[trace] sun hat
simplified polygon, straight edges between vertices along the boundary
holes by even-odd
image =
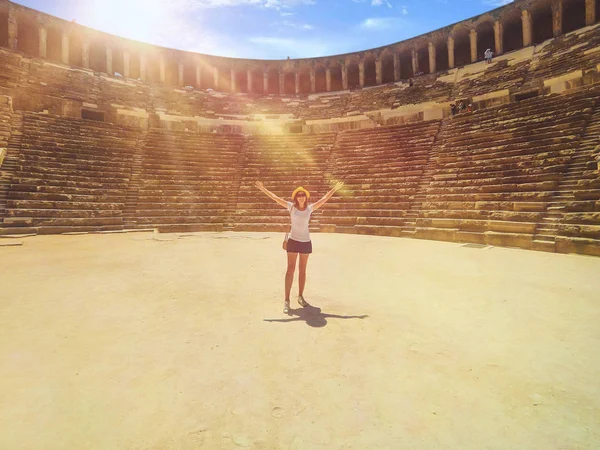
[[[302,192],[306,194],[307,200],[311,199],[310,198],[310,194],[309,191],[302,187],[297,187],[293,192],[291,198],[292,196],[292,200],[295,200],[296,195],[300,192]]]

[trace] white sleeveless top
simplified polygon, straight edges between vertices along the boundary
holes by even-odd
[[[313,205],[309,204],[305,210],[301,211],[296,208],[292,202],[287,202],[287,208],[291,216],[291,231],[289,238],[299,242],[309,242],[311,241],[309,233],[309,223],[311,215],[313,211]]]

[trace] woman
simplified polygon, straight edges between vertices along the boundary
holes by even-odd
[[[299,279],[299,288],[298,303],[304,307],[310,306],[304,299],[303,294],[306,281],[306,268],[309,255],[312,253],[312,245],[309,233],[309,223],[312,212],[320,208],[332,197],[335,192],[343,187],[343,183],[339,182],[321,199],[313,204],[309,204],[310,194],[306,189],[299,187],[292,193],[292,202],[288,202],[279,197],[268,190],[264,187],[262,182],[257,181],[255,185],[269,197],[282,206],[289,210],[291,218],[291,230],[287,245],[287,270],[285,278],[285,294],[284,313],[288,314],[290,310],[290,294],[293,281],[296,263],[299,254],[300,256]]]

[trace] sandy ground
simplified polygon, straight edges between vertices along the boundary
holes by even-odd
[[[240,233],[157,234],[135,233],[69,236],[39,236],[14,240],[0,239],[0,244],[23,242],[22,246],[0,246],[0,449],[254,449],[600,449],[600,258],[500,248],[474,248],[452,243],[366,236],[313,234],[315,252],[309,259],[306,299],[320,308],[301,310],[296,303],[293,316],[282,315],[285,255],[281,247],[282,234]]]

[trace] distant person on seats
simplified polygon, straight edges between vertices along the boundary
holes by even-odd
[[[464,102],[462,101],[461,100],[458,106],[459,111],[460,113],[464,112],[466,108]]]
[[[306,280],[306,270],[308,258],[312,251],[312,245],[309,232],[309,223],[312,212],[320,208],[333,196],[335,192],[343,187],[343,182],[337,182],[333,188],[318,201],[313,204],[309,204],[310,192],[300,186],[292,192],[292,202],[288,202],[274,194],[265,188],[262,182],[256,181],[255,186],[270,198],[287,209],[290,215],[291,231],[284,247],[287,253],[287,270],[285,278],[285,299],[283,313],[290,314],[290,295],[297,259],[300,254],[298,303],[303,307],[309,307],[303,296]]]
[[[600,136],[598,141],[599,143],[595,148],[592,155],[594,158],[597,164],[597,171],[599,172],[599,176],[600,174]]]
[[[450,104],[450,108],[452,116],[456,115],[457,111],[457,108],[455,103],[451,103],[453,104]]]
[[[492,62],[493,54],[492,50],[489,48],[485,51],[484,55],[485,59],[488,64]]]

